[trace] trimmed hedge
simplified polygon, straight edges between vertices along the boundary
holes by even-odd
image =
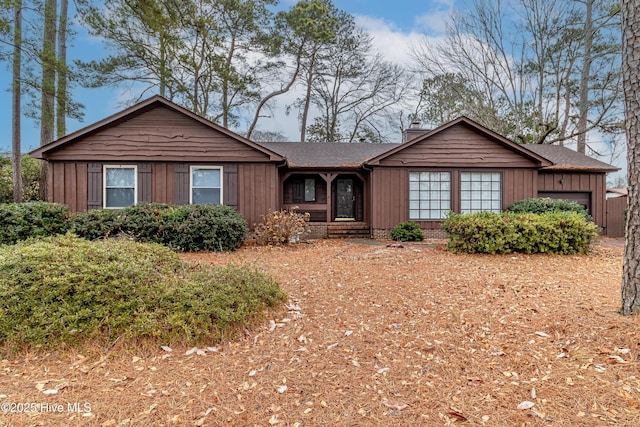
[[[424,234],[417,223],[410,221],[407,222],[404,222],[397,225],[391,229],[390,234],[393,240],[405,242],[410,241],[424,241]]]
[[[558,211],[575,212],[584,216],[589,221],[593,220],[587,212],[585,207],[576,202],[562,199],[542,198],[531,198],[518,201],[510,205],[507,209],[508,212],[519,213],[531,213],[542,214],[542,213]]]
[[[173,205],[148,203],[136,205],[119,210],[92,210],[74,215],[71,222],[70,231],[81,237],[91,240],[120,235],[127,236],[137,241],[151,243],[159,243],[175,249],[193,252],[206,250],[211,251],[225,251],[234,250],[241,246],[245,239],[248,229],[246,220],[231,207],[219,205]]]
[[[63,235],[26,241],[13,245],[0,246],[0,343],[17,349],[26,344],[42,345],[46,348],[58,348],[62,343],[73,346],[93,337],[112,343],[120,337],[156,339],[162,343],[190,344],[210,343],[229,334],[235,324],[242,325],[259,315],[263,308],[276,306],[285,301],[286,295],[272,278],[251,268],[241,266],[211,267],[207,265],[186,263],[172,250],[157,244],[146,244],[120,239],[107,239],[93,242],[70,235]]]
[[[597,225],[585,219],[583,215],[575,212],[555,211],[542,214],[534,214],[530,213],[518,214],[509,212],[497,213],[482,212],[471,214],[450,214],[442,227],[448,235],[448,249],[453,252],[480,253],[509,253],[513,252],[566,254],[581,253],[586,253],[592,240],[597,234],[598,229]]]
[[[31,237],[44,237],[67,232],[68,227],[68,220],[69,212],[67,206],[59,204],[43,202],[27,202],[18,204],[13,203],[5,204],[0,204],[0,244],[12,244]]]

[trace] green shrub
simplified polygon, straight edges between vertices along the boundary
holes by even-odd
[[[587,220],[591,221],[592,219],[588,214],[585,207],[576,202],[562,199],[542,198],[531,198],[515,202],[508,207],[507,211],[515,213],[533,213],[540,214],[548,212],[560,211],[575,212],[584,216]]]
[[[124,239],[108,239],[92,242],[68,234],[39,240],[29,240],[10,246],[0,246],[0,343],[18,347],[28,344],[37,344],[51,349],[65,343],[73,346],[91,338],[106,339],[111,343],[120,337],[153,338],[165,343],[194,344],[213,341],[228,334],[232,326],[245,323],[260,314],[263,308],[277,306],[287,297],[271,277],[250,268],[239,266],[213,267],[182,262],[176,253],[160,245],[139,243]]]
[[[151,243],[159,243],[180,250],[193,252],[206,250],[213,251],[235,250],[243,244],[247,231],[247,225],[245,219],[231,207],[218,205],[171,205],[150,203],[136,205],[120,210],[91,210],[74,216],[70,230],[82,238],[95,239],[118,235],[126,235],[137,241]]]
[[[408,222],[404,222],[397,225],[390,231],[390,235],[393,240],[406,242],[407,241],[424,241],[424,234],[417,223],[409,221]]]
[[[298,242],[300,237],[308,228],[307,224],[311,215],[307,213],[303,214],[296,211],[297,207],[292,209],[272,212],[263,216],[263,222],[259,224],[254,224],[254,236],[257,243],[261,245],[285,245]]]
[[[93,209],[84,212],[73,214],[70,221],[69,231],[79,236],[89,240],[93,240],[108,237],[114,237],[120,233],[121,225],[121,216],[122,212],[120,210],[104,209]]]
[[[12,203],[6,204],[0,204],[0,244],[11,244],[32,237],[44,237],[66,232],[68,225],[68,209],[65,205],[43,202],[28,202],[17,204]]]
[[[579,213],[562,211],[553,211],[542,214],[534,214],[530,213],[518,214],[509,212],[497,213],[482,212],[471,214],[450,214],[442,225],[449,238],[448,249],[454,252],[481,253],[508,253],[512,252],[568,254],[586,252],[592,239],[596,236],[598,227]]]
[[[23,201],[35,201],[38,199],[39,187],[39,177],[41,161],[30,157],[26,153],[21,160],[23,187]],[[11,159],[7,157],[0,156],[0,203],[9,203],[13,202],[13,181]]]

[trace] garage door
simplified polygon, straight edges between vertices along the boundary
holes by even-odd
[[[573,201],[585,207],[587,211],[587,213],[591,214],[591,192],[539,192],[537,196],[542,197],[556,199],[562,199],[566,200]]]

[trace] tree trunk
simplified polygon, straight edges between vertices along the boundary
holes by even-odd
[[[19,203],[23,201],[23,190],[21,160],[21,60],[22,38],[22,0],[16,0],[14,7],[14,39],[12,87],[12,168],[13,198],[14,202]]]
[[[56,131],[58,139],[66,134],[66,126],[67,104],[68,100],[67,91],[67,65],[66,54],[67,47],[66,43],[68,10],[68,0],[61,0],[58,33],[58,44],[57,67],[58,71],[57,80],[57,92]]]
[[[622,67],[625,104],[625,122],[628,150],[627,154],[628,170],[628,206],[625,233],[625,243],[622,284],[622,314],[627,315],[640,311],[640,49],[640,0],[623,0],[622,4],[623,50],[623,63]]]
[[[592,57],[591,53],[593,40],[593,22],[592,13],[594,0],[585,0],[585,4],[586,10],[585,15],[584,36],[583,45],[584,49],[583,56],[583,65],[581,73],[580,86],[579,115],[580,114],[577,127],[577,151],[585,155],[586,147],[586,141],[587,123],[589,108],[589,86],[591,69]]]
[[[42,66],[41,96],[40,139],[40,145],[43,146],[53,140],[55,120],[55,99],[56,55],[55,49],[56,41],[56,26],[57,4],[57,0],[46,0],[44,14],[43,46],[41,54]],[[42,166],[39,179],[40,189],[39,199],[43,200],[47,200],[48,195],[47,182],[47,168]]]
[[[301,120],[301,131],[300,142],[305,142],[306,136],[306,130],[311,100],[311,96],[313,81],[314,80],[315,66],[316,55],[314,53],[308,66],[306,80],[306,90],[303,109]]]

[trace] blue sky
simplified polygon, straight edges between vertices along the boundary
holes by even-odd
[[[433,35],[442,31],[445,18],[453,8],[454,0],[333,0],[336,6],[353,14],[359,24],[367,29],[373,36],[376,47],[391,60],[397,62],[407,62],[410,44],[416,42],[425,34]],[[85,105],[83,122],[67,119],[67,133],[72,132],[110,115],[123,108],[119,103],[122,98],[122,92],[115,88],[86,89],[77,86],[72,92],[73,99]],[[10,64],[5,63],[0,65],[0,152],[9,152],[11,145],[11,121]],[[68,50],[68,61],[79,59],[86,60],[102,58],[107,53],[101,42],[88,36],[82,28],[75,28],[77,34]],[[22,133],[22,149],[26,152],[39,146],[39,131],[37,123],[23,116]],[[286,8],[297,1],[291,0],[280,0],[281,7]],[[27,104],[27,99],[23,98],[23,104]],[[286,133],[287,129],[277,129]]]

